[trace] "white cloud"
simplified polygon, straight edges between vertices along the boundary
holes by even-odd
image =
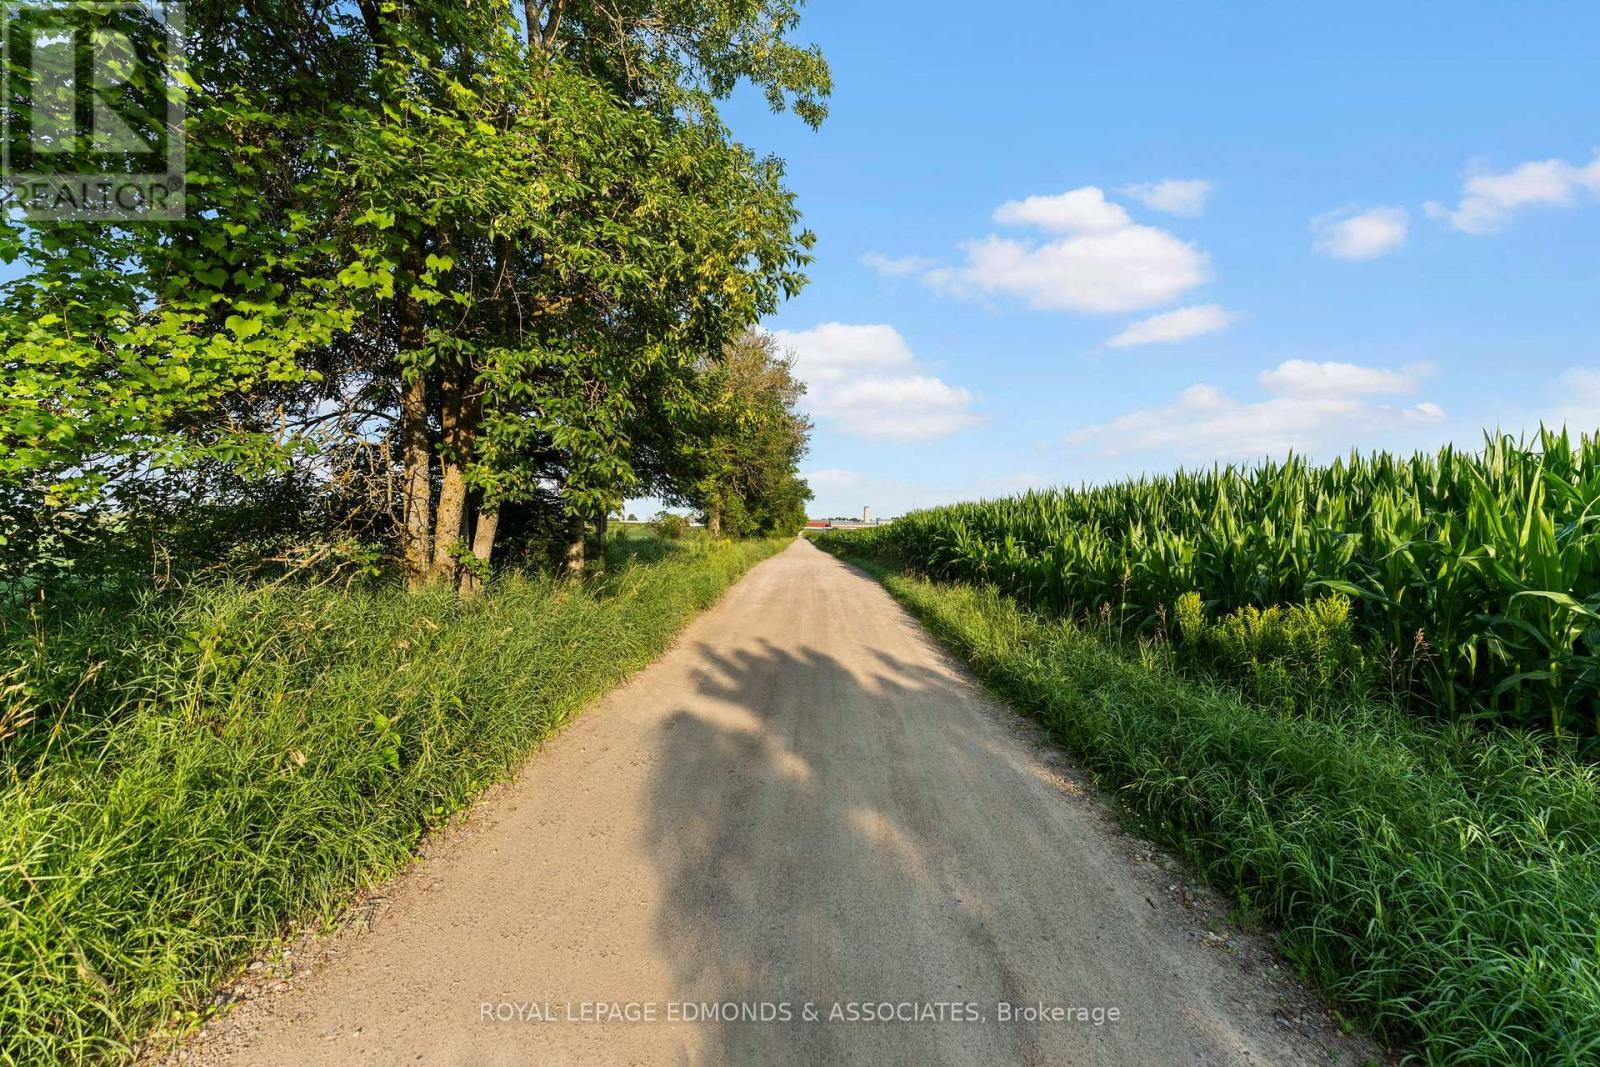
[[[998,225],[1034,227],[1047,235],[1043,238],[1015,238],[993,234],[961,245],[966,261],[956,266],[932,266],[918,257],[893,258],[873,253],[862,260],[881,273],[896,275],[919,273],[923,281],[935,290],[967,299],[999,295],[1018,297],[1035,309],[1105,314],[1145,310],[1168,304],[1211,279],[1209,257],[1204,251],[1164,230],[1135,223],[1124,207],[1109,201],[1099,187],[1086,186],[1059,194],[1035,196],[1002,204],[992,215]],[[1171,191],[1162,200],[1170,205],[1180,201]]]
[[[1132,324],[1106,342],[1108,348],[1124,348],[1157,343],[1173,343],[1224,330],[1238,318],[1237,314],[1215,304],[1186,307],[1159,314]]]
[[[1505,173],[1469,173],[1464,182],[1461,199],[1454,209],[1438,203],[1426,204],[1429,216],[1448,222],[1454,229],[1471,234],[1485,234],[1501,229],[1518,209],[1535,206],[1568,207],[1575,206],[1583,190],[1600,197],[1600,153],[1584,167],[1556,159],[1526,162]]]
[[[1401,247],[1407,239],[1410,214],[1402,207],[1381,206],[1364,210],[1348,209],[1319,217],[1311,223],[1316,236],[1314,247],[1317,251],[1337,259],[1360,261],[1373,259],[1387,254]]]
[[[1203,180],[1180,180],[1168,179],[1159,182],[1134,184],[1119,188],[1118,192],[1136,199],[1150,209],[1177,215],[1193,217],[1201,214],[1213,188],[1210,182]]]
[[[1425,366],[1394,370],[1339,363],[1289,361],[1258,376],[1268,398],[1250,403],[1232,398],[1215,386],[1201,384],[1185,389],[1173,405],[1134,411],[1109,422],[1076,431],[1067,438],[1067,444],[1091,447],[1102,457],[1169,450],[1188,460],[1241,460],[1294,452],[1324,456],[1352,446],[1375,444],[1375,439],[1402,429],[1437,425],[1445,420],[1445,411],[1431,400],[1405,405],[1376,400],[1413,394],[1429,370]]]
[[[936,288],[956,295],[1003,294],[1021,297],[1034,309],[1116,314],[1166,305],[1209,280],[1209,259],[1205,253],[1165,231],[1133,224],[1119,230],[1068,236],[1040,244],[993,236],[965,244],[966,262],[962,266],[931,271],[924,277]]]
[[[1349,363],[1290,360],[1258,376],[1260,382],[1270,392],[1281,395],[1300,396],[1314,395],[1389,396],[1415,393],[1422,380],[1434,374],[1431,364],[1421,364],[1399,369],[1372,368]]]
[[[1132,226],[1132,220],[1124,208],[1106,200],[1102,190],[1092,185],[1055,195],[1049,196],[1033,196],[1001,205],[993,214],[994,221],[1002,225],[1019,226],[1033,226],[1050,232],[1076,234],[1113,232]]]
[[[834,322],[823,324],[806,331],[775,330],[773,334],[779,344],[794,355],[796,372],[816,391],[861,375],[909,369],[915,365],[915,356],[896,328],[888,325],[852,325]]]
[[[826,323],[805,331],[773,331],[779,345],[793,354],[796,374],[809,385],[805,404],[814,416],[854,435],[901,440],[921,440],[947,435],[977,424],[980,419],[971,409],[974,398],[968,390],[950,385],[923,371],[903,337],[893,326]]]
[[[905,440],[918,440],[947,435],[976,424],[979,420],[970,410],[973,398],[969,390],[951,386],[935,377],[913,376],[852,381],[829,389],[825,394],[826,404],[821,414],[860,435]]]
[[[1447,416],[1442,406],[1433,401],[1422,401],[1402,413],[1402,417],[1411,422],[1418,423],[1438,424],[1444,422]]]
[[[874,252],[865,254],[861,258],[862,264],[880,275],[891,277],[904,277],[922,273],[936,266],[936,261],[922,257],[915,256],[893,257]]]

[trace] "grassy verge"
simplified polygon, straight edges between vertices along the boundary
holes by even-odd
[[[462,807],[592,700],[659,654],[690,617],[713,602],[748,567],[783,546],[772,541],[656,549],[652,562],[622,562],[582,589],[544,578],[508,577],[471,605],[450,596],[306,586],[212,586],[109,608],[85,604],[9,624],[0,652],[0,714],[33,719],[0,748],[0,1063],[35,1063],[119,1059],[154,1029],[193,1019],[188,1011],[256,947],[335,910],[362,886],[381,880],[406,862],[424,830]]]
[[[1002,695],[1036,716],[1098,776],[1148,832],[1175,845],[1215,884],[1233,893],[1242,911],[1273,923],[1283,949],[1303,973],[1391,1041],[1410,1043],[1427,1062],[1578,1064],[1600,1062],[1600,783],[1592,766],[1549,753],[1529,737],[1459,728],[1435,729],[1382,705],[1354,703],[1336,713],[1290,714],[1248,703],[1232,691],[1180,676],[1161,661],[1140,662],[1076,625],[1031,614],[990,588],[942,584],[878,568],[886,587]],[[849,541],[822,537],[823,546],[847,555]]]

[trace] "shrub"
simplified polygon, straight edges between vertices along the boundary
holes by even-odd
[[[1306,710],[1368,694],[1373,674],[1369,660],[1359,644],[1351,618],[1351,600],[1342,594],[1331,594],[1302,605],[1275,606],[1264,609],[1246,606],[1210,623],[1198,592],[1180,596],[1174,612],[1179,634],[1179,660],[1239,685],[1250,699],[1264,706],[1286,711]]]
[[[671,540],[678,540],[688,535],[691,529],[690,520],[683,515],[666,511],[661,511],[652,522],[652,527],[658,537]]]

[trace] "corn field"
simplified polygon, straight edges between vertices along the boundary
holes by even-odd
[[[1391,663],[1409,705],[1453,718],[1479,717],[1514,726],[1594,738],[1600,709],[1600,437],[1542,430],[1532,442],[1490,436],[1479,454],[1448,447],[1428,456],[1357,455],[1321,468],[1297,458],[1246,467],[1220,467],[1075,490],[1060,489],[915,512],[868,535],[874,546],[935,577],[992,583],[1031,606],[1074,616],[1100,615],[1141,633],[1161,629],[1178,596],[1197,591],[1212,612],[1301,602],[1332,590],[1354,598],[1360,634]]]

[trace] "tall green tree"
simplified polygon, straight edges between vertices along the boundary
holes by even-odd
[[[28,260],[28,276],[5,292],[8,401],[0,414],[9,474],[81,496],[114,475],[137,476],[198,455],[271,467],[329,419],[388,444],[400,555],[409,578],[472,581],[491,557],[500,505],[559,493],[573,540],[646,477],[635,465],[637,428],[692,433],[703,405],[698,354],[715,349],[800,287],[809,246],[776,160],[758,158],[733,140],[715,106],[744,80],[814,125],[822,119],[829,75],[819,54],[788,42],[799,13],[793,0],[501,3],[361,1],[353,8],[286,0],[239,3],[191,3],[191,218],[170,228],[11,227],[0,250]]]
[[[812,495],[796,470],[808,447],[811,422],[797,407],[806,387],[793,374],[792,366],[770,334],[750,328],[729,342],[716,358],[708,360],[700,371],[700,391],[705,399],[693,432],[675,437],[676,448],[664,474],[661,492],[668,501],[700,510],[710,534],[791,533],[805,523],[804,505]]]

